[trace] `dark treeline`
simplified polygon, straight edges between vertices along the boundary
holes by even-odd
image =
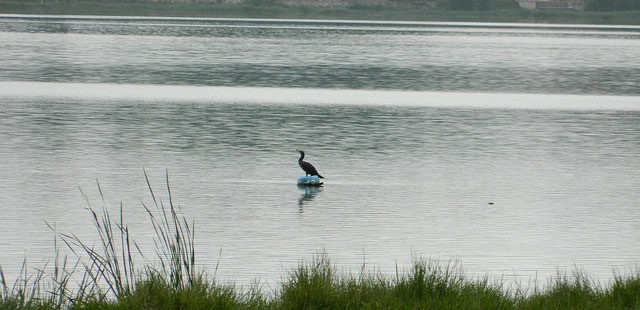
[[[504,9],[519,8],[517,1],[493,0],[450,0],[448,4],[448,8],[454,10],[483,10]]]
[[[240,0],[239,2],[230,0],[84,0],[84,2],[117,3],[142,3],[146,4],[153,3],[215,3],[219,4],[226,3],[230,4],[234,3],[256,5],[285,5],[304,6],[308,5],[325,7],[329,6],[358,7],[372,7],[387,6],[384,1],[374,0],[349,0],[333,1],[331,5],[326,1],[292,0]],[[521,8],[516,0],[390,0],[386,2],[391,6],[426,8],[427,9],[461,10],[470,11],[482,11],[508,9],[516,9]],[[640,0],[584,0],[584,11],[600,11],[602,12],[640,10]],[[83,0],[22,0],[22,2],[43,3],[69,3],[80,2]],[[5,2],[11,2],[16,0],[0,0],[0,3]]]
[[[585,4],[585,9],[592,11],[617,11],[636,10],[640,10],[640,0],[587,0]]]
[[[400,20],[431,21],[493,22],[600,24],[640,25],[640,0],[583,0],[576,9],[543,9],[531,10],[521,8],[516,0],[0,0],[0,13],[17,14],[93,15],[181,16],[202,17],[275,18],[342,19]],[[547,4],[551,2],[543,2],[538,4]],[[576,5],[576,0],[570,5]]]
[[[454,10],[485,10],[504,9],[517,8],[519,7],[516,1],[500,0],[448,0],[448,8]],[[640,0],[585,0],[585,5],[584,7],[586,11],[617,11],[640,10]]]

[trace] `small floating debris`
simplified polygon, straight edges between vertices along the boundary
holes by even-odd
[[[317,175],[315,176],[305,176],[298,178],[297,183],[298,186],[313,186],[318,187],[323,186],[323,184],[320,180],[320,179]]]
[[[488,205],[494,205],[494,203],[493,202],[489,202]]]

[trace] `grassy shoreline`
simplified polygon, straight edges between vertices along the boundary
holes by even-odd
[[[6,278],[0,267],[0,309],[251,309],[491,309],[495,310],[572,309],[640,309],[640,269],[625,277],[616,275],[610,283],[604,285],[591,280],[584,272],[576,271],[571,275],[561,274],[550,280],[545,289],[514,287],[503,281],[494,281],[487,278],[471,279],[465,276],[461,267],[454,262],[444,263],[416,258],[411,269],[397,270],[394,276],[363,270],[356,274],[339,271],[324,253],[317,254],[311,261],[299,263],[298,267],[290,270],[281,283],[267,292],[257,285],[247,289],[219,283],[206,271],[196,270],[195,235],[195,222],[184,218],[179,207],[175,206],[167,177],[166,193],[161,196],[154,191],[146,177],[152,203],[142,205],[156,234],[154,241],[157,257],[138,266],[135,256],[142,253],[129,232],[122,206],[111,208],[107,207],[103,196],[101,208],[93,208],[86,195],[91,221],[96,229],[98,244],[85,242],[72,233],[56,233],[56,240],[61,240],[78,258],[76,265],[67,257],[61,257],[57,244],[53,267],[36,269],[30,274],[24,264],[19,277],[14,281]],[[82,277],[72,277],[78,271]]]
[[[471,22],[508,22],[531,23],[588,24],[599,24],[640,25],[640,11],[610,12],[546,11],[536,11],[520,9],[476,11],[426,10],[410,8],[392,7],[330,8],[324,8],[297,6],[293,7],[272,5],[260,6],[241,4],[235,5],[229,4],[201,3],[187,4],[165,3],[98,2],[81,0],[72,2],[51,2],[0,0],[0,14],[85,15],[142,16],[246,18],[321,19],[379,20]]]
[[[136,276],[130,287],[124,285],[117,295],[100,295],[89,283],[83,282],[82,295],[71,291],[69,279],[45,274],[25,275],[17,281],[18,287],[5,286],[0,292],[0,309],[37,309],[41,310],[74,309],[299,309],[390,309],[533,310],[542,309],[621,310],[640,309],[640,274],[624,278],[618,276],[606,287],[592,281],[584,273],[576,272],[570,275],[560,274],[550,281],[545,289],[510,288],[507,284],[486,279],[468,279],[458,266],[425,260],[416,260],[411,268],[401,271],[391,277],[373,272],[354,274],[338,271],[326,255],[318,254],[310,261],[302,262],[288,273],[282,282],[268,292],[258,285],[242,289],[230,284],[219,284],[205,273],[199,273],[177,284],[170,274],[163,273],[151,268]]]

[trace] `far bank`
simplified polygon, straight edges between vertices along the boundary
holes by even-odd
[[[640,25],[640,11],[598,12],[585,12],[565,10],[552,11],[515,9],[472,11],[434,9],[423,9],[379,6],[375,7],[340,7],[326,8],[302,6],[264,5],[208,3],[158,3],[102,2],[84,1],[68,2],[8,1],[0,1],[0,14],[35,14],[58,15],[103,15],[126,16],[154,16],[244,18],[289,18],[322,19],[377,20],[422,21],[479,22],[541,23],[578,24]]]

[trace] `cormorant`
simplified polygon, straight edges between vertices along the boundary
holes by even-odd
[[[319,174],[314,166],[308,162],[304,161],[303,160],[305,156],[305,155],[304,151],[298,150],[297,150],[300,154],[301,155],[298,161],[300,167],[305,171],[306,175],[317,176],[320,178],[325,178]]]

